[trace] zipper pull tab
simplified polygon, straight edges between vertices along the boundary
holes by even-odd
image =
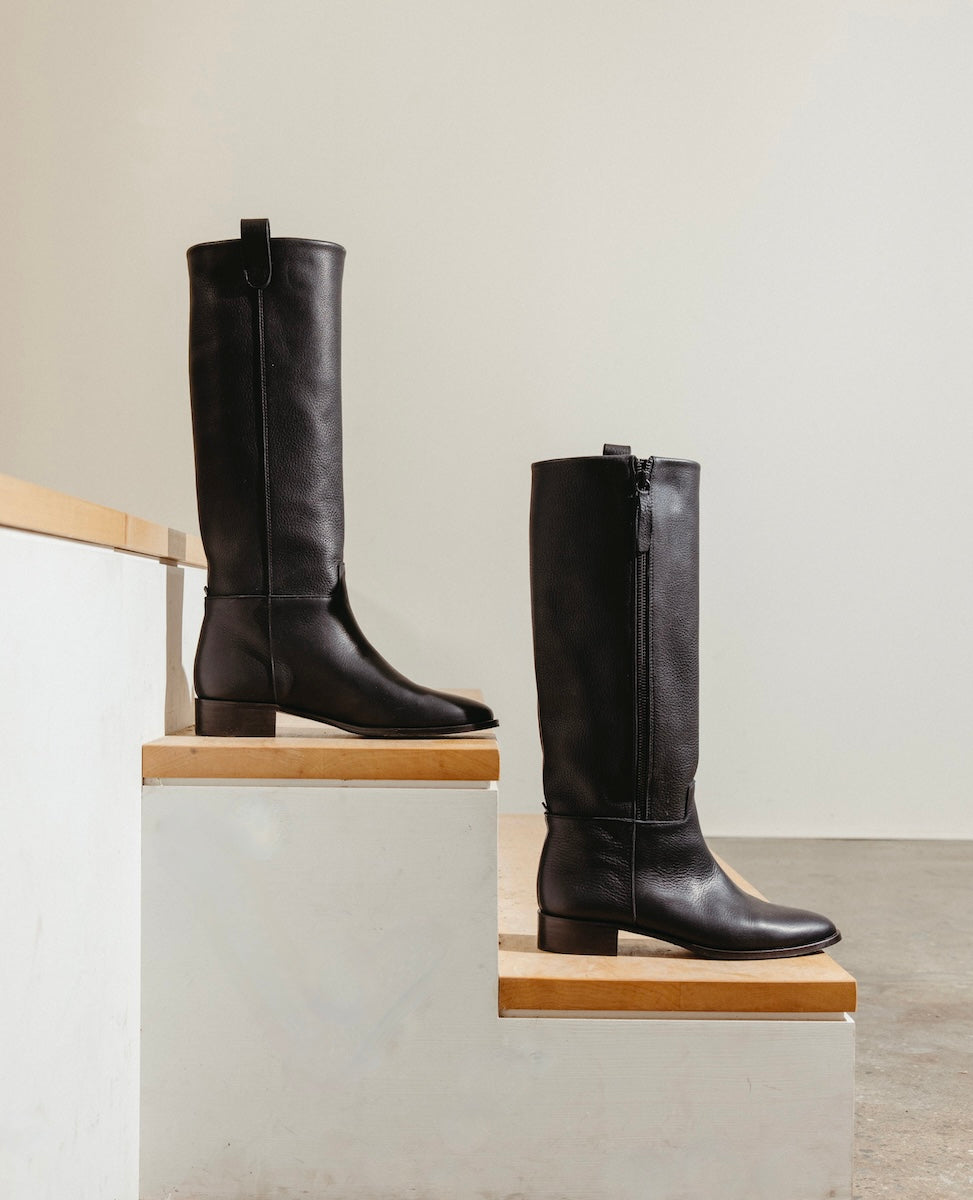
[[[637,552],[641,554],[648,551],[650,546],[652,520],[652,516],[649,491],[640,488],[638,492],[638,505],[636,539],[637,543]]]
[[[637,484],[637,496],[638,506],[636,520],[636,541],[637,553],[642,554],[649,550],[651,537],[652,519],[650,484],[652,465],[652,459],[638,461],[636,478]]]

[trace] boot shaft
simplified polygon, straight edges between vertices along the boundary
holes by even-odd
[[[530,526],[532,607],[539,718],[544,759],[544,789],[548,811],[564,816],[649,821],[683,820],[698,759],[698,463],[662,458],[642,460],[614,448],[601,457],[552,460],[534,464]]]
[[[190,282],[190,379],[200,528],[209,566],[210,595],[329,595],[338,581],[344,539],[340,359],[341,285],[345,251],[336,244],[293,238],[270,238],[266,222],[247,222],[249,238],[196,245],[187,254]]]

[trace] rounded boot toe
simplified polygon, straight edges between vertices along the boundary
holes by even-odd
[[[809,910],[771,906],[774,910],[773,918],[768,923],[767,931],[768,945],[783,950],[795,950],[828,945],[840,940],[840,934],[833,922],[825,916]]]

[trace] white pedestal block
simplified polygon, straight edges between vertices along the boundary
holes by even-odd
[[[498,1016],[496,789],[494,785],[293,782],[150,782],[143,790],[144,851],[142,1199],[147,1200],[583,1200],[817,1200],[850,1197],[853,1024],[845,1014],[747,1014],[731,1020],[714,1013]]]

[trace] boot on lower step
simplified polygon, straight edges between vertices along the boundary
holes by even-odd
[[[271,239],[267,220],[241,221],[241,239],[195,245],[188,252],[190,283],[190,377],[199,519],[208,565],[208,592],[195,666],[198,735],[274,736],[277,711],[309,717],[362,735],[420,737],[487,729],[497,724],[489,707],[475,700],[422,687],[400,674],[369,644],[352,614],[345,585],[340,364],[340,310],[344,249],[333,243],[293,238]]]
[[[606,446],[604,455],[534,463],[530,524],[532,614],[547,830],[538,872],[539,948],[562,953],[615,955],[619,929],[671,942],[709,959],[767,959],[811,954],[837,942],[841,936],[830,920],[813,912],[771,904],[742,891],[723,871],[705,844],[695,811],[694,782],[698,753],[698,463],[664,458],[636,459],[626,447]]]

